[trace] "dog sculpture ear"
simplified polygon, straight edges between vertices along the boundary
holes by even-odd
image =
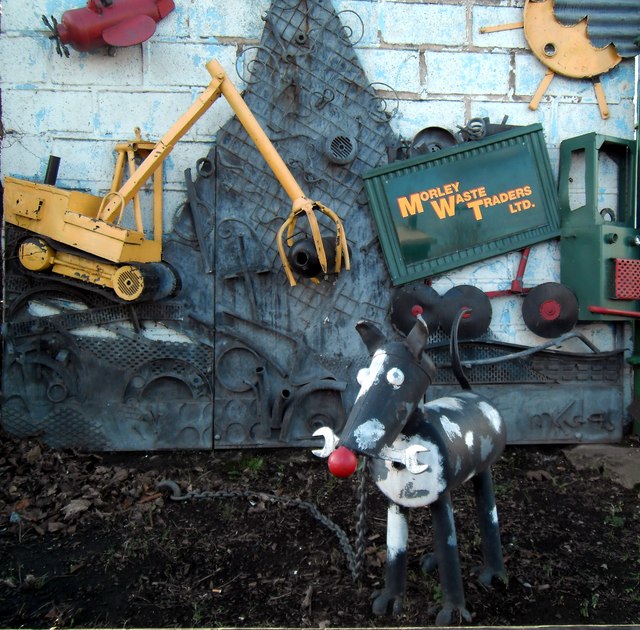
[[[376,325],[369,321],[361,320],[356,325],[356,329],[369,351],[370,355],[372,355],[386,343],[386,339],[382,332],[378,329]]]
[[[406,338],[406,344],[411,353],[416,360],[420,361],[423,353],[426,347],[429,334],[428,326],[422,317],[418,316],[414,325]]]

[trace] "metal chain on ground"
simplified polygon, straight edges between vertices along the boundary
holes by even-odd
[[[250,500],[260,500],[289,507],[295,507],[305,510],[316,520],[335,534],[346,558],[354,582],[359,579],[366,545],[366,464],[360,472],[358,491],[359,500],[356,514],[357,518],[356,529],[357,534],[356,551],[352,547],[344,530],[325,515],[321,513],[315,505],[307,501],[263,492],[232,490],[208,491],[193,491],[183,494],[177,483],[171,480],[162,480],[157,485],[158,490],[168,490],[172,493],[169,498],[174,501],[182,501],[194,499],[204,499],[211,500],[240,498]]]

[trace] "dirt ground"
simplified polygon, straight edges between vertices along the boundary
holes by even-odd
[[[82,454],[50,450],[36,440],[16,440],[0,434],[0,626],[5,627],[103,627],[254,626],[323,627],[427,626],[433,624],[440,596],[437,576],[420,573],[419,557],[432,548],[429,510],[414,510],[410,529],[411,553],[405,612],[399,617],[373,617],[369,595],[384,579],[386,500],[368,483],[364,568],[360,580],[354,583],[338,533],[343,532],[353,546],[356,536],[357,479],[339,480],[329,474],[325,462],[302,450],[235,451],[116,454]],[[610,624],[640,623],[640,489],[628,490],[606,479],[600,471],[574,471],[560,447],[509,447],[493,471],[509,582],[487,591],[469,574],[480,561],[479,539],[470,489],[460,489],[454,497],[467,604],[475,625]],[[177,483],[182,493],[196,490],[211,493],[206,497],[174,501],[169,490],[158,490],[157,484],[167,478]],[[640,449],[640,440],[631,436],[625,445]]]

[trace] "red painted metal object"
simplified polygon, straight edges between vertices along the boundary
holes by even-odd
[[[510,295],[524,295],[530,291],[530,288],[525,288],[523,284],[523,279],[531,249],[531,247],[527,247],[520,251],[521,256],[517,272],[516,278],[512,281],[509,289],[492,291],[487,291],[486,294],[489,298],[500,297]]]
[[[632,319],[640,318],[640,312],[602,307],[593,305],[588,306],[588,310],[593,313],[611,315],[624,317]]]
[[[85,52],[93,51],[105,46],[120,47],[132,46],[144,42],[155,33],[156,24],[175,8],[174,0],[88,0],[86,7],[65,11],[59,23],[52,17],[51,22],[43,15],[44,24],[52,31],[50,38],[55,40],[58,54],[69,56],[67,44],[78,51]]]

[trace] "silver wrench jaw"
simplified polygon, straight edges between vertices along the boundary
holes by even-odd
[[[403,450],[399,450],[388,447],[384,447],[380,452],[379,456],[381,459],[399,463],[405,466],[408,471],[413,474],[419,474],[428,471],[430,468],[428,464],[421,464],[419,461],[420,454],[429,451],[426,447],[419,445],[413,445]]]
[[[323,437],[325,441],[324,446],[320,449],[315,449],[311,451],[314,456],[326,458],[336,449],[339,439],[339,438],[330,427],[321,427],[313,433],[313,437]]]

